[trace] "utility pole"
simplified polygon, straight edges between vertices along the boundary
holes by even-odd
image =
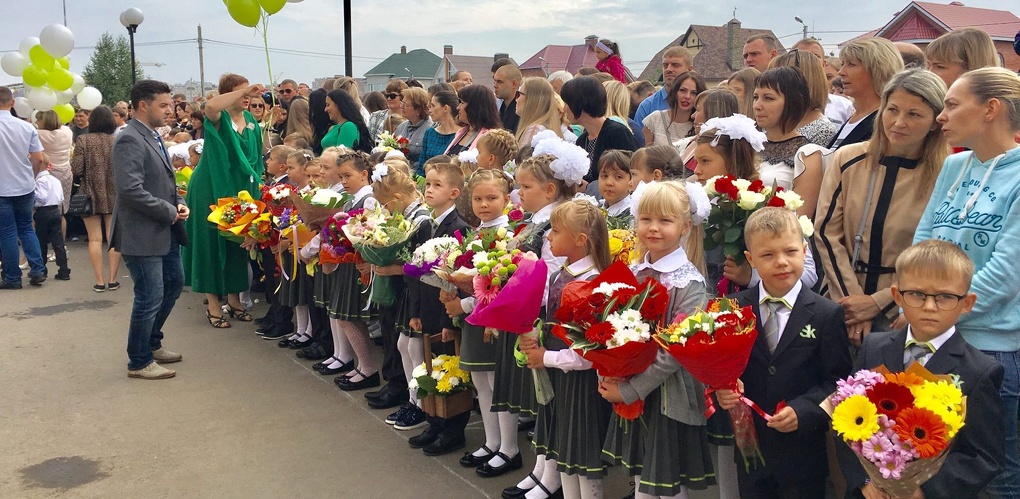
[[[199,24],[197,28],[197,34],[198,48],[200,68],[200,88],[199,97],[204,97],[205,93],[204,88],[205,88],[204,69],[203,41],[201,24]]]
[[[351,20],[351,0],[344,0],[344,19],[345,53],[345,75],[349,77],[353,77],[352,45]]]

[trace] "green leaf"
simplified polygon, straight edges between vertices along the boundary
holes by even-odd
[[[736,227],[732,227],[727,229],[725,233],[725,237],[724,241],[727,243],[735,243],[740,240],[742,236],[742,231]]]
[[[740,244],[734,243],[728,243],[724,245],[724,253],[729,256],[731,256],[740,263],[741,263],[744,257],[742,253],[743,249]]]

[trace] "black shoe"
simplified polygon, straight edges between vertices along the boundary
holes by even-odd
[[[411,408],[413,404],[409,402],[403,405],[396,411],[387,416],[387,418],[383,421],[388,425],[394,425],[398,420],[403,419],[405,415]]]
[[[368,405],[373,409],[386,409],[400,406],[409,400],[409,395],[408,390],[396,391],[383,389],[384,393],[382,396],[368,400]]]
[[[450,436],[446,434],[440,434],[433,442],[423,447],[424,454],[428,456],[439,456],[463,448],[465,445],[465,441],[464,437],[456,438]]]
[[[364,393],[363,395],[366,399],[370,400],[377,399],[387,394],[390,390],[390,385],[388,384],[382,387],[381,389]]]
[[[321,345],[314,341],[313,344],[295,353],[296,357],[315,361],[325,359],[331,355],[331,350],[327,352]]]
[[[334,357],[329,357],[324,360],[320,362],[317,362],[311,365],[311,369],[318,371],[322,369],[326,366],[330,364],[334,361],[339,360]]]
[[[256,333],[260,335],[264,335],[277,329],[274,324],[270,323],[262,326],[260,326],[256,329]]]
[[[521,419],[518,424],[518,431],[525,431],[530,430],[534,428],[536,423],[535,419],[526,419],[528,420]]]
[[[343,391],[356,391],[369,388],[378,387],[381,383],[379,373],[377,372],[368,377],[356,382],[352,382],[348,380],[343,380],[337,383],[337,386]]]
[[[30,284],[34,286],[39,286],[44,282],[45,282],[47,278],[45,274],[41,274],[43,275],[31,276],[30,277]]]
[[[341,374],[349,372],[354,369],[354,361],[352,360],[339,366],[335,368],[329,368],[325,366],[318,370],[319,374],[326,376],[331,375]]]
[[[66,281],[70,280],[70,270],[61,270],[56,274],[54,278],[58,280]]]
[[[20,282],[14,283],[4,280],[0,279],[0,290],[4,290],[8,289],[13,290],[22,289],[22,285]]]
[[[267,315],[255,319],[254,322],[259,326],[263,326],[270,325],[273,323],[273,319],[267,313]]]
[[[292,340],[288,348],[295,350],[301,350],[309,347],[316,343],[310,338],[303,341]]]
[[[262,334],[263,339],[268,340],[278,340],[289,336],[294,333],[281,328],[273,327],[267,331]]]
[[[497,454],[490,449],[483,445],[481,449],[485,450],[486,454],[482,456],[474,456],[472,452],[467,452],[460,458],[459,462],[461,466],[469,468],[476,468],[490,460],[490,459]]]
[[[492,466],[487,463],[483,464],[476,469],[476,472],[479,476],[488,478],[500,476],[510,471],[516,470],[522,468],[522,457],[520,452],[511,459],[501,452],[496,454],[504,460],[504,464],[500,466]]]
[[[531,489],[523,489],[515,486],[504,488],[501,494],[501,499],[524,499],[526,495]],[[540,481],[533,473],[529,473],[528,477],[536,484],[540,483]]]
[[[429,424],[422,433],[408,440],[409,445],[413,448],[422,448],[431,444],[438,438],[442,431],[437,425]]]

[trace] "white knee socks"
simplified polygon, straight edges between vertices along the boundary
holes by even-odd
[[[568,475],[564,473],[560,473],[562,490],[564,499],[602,499],[602,479],[592,479],[579,475]]]
[[[358,361],[357,369],[362,375],[356,373],[350,377],[350,382],[358,382],[369,376],[376,373],[377,369],[371,355],[371,347],[366,324],[362,322],[339,321],[340,327],[350,344]]]
[[[303,341],[306,339],[311,338],[311,328],[309,310],[307,305],[299,305],[294,307],[295,316],[296,322],[295,333],[287,339],[294,340],[299,340]]]
[[[498,417],[498,422],[500,439],[498,451],[511,459],[519,453],[518,440],[518,415],[507,412],[499,412],[494,414]],[[494,456],[487,463],[494,467],[502,466],[506,462],[499,456]]]
[[[485,436],[485,447],[494,452],[499,450],[500,440],[500,425],[496,413],[491,412],[494,382],[494,372],[490,371],[483,371],[481,372],[471,372],[472,380],[478,394],[479,407],[482,417]],[[475,457],[480,457],[490,453],[484,449],[480,448],[472,453]]]
[[[331,333],[334,344],[333,358],[337,359],[327,367],[336,368],[343,364],[351,361],[354,357],[354,351],[347,337],[343,331],[343,321],[331,318],[330,323]]]
[[[398,339],[397,346],[400,353],[406,379],[410,385],[413,370],[424,362],[424,356],[423,339],[420,337],[412,337],[401,334]],[[420,402],[417,397],[417,390],[409,388],[410,402],[420,406]]]
[[[553,493],[561,487],[560,475],[556,469],[556,462],[552,459],[546,459],[544,454],[540,454],[537,459],[543,463],[543,472],[541,482],[543,487]],[[549,497],[543,489],[536,486],[529,491],[525,497],[528,499],[544,499]]]
[[[736,464],[734,460],[734,446],[717,446],[718,465],[717,470],[717,482],[719,487],[720,499],[738,499],[739,495]]]

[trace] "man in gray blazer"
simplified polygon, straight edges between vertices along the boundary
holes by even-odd
[[[113,216],[112,246],[121,252],[134,282],[134,299],[130,322],[127,352],[129,356],[128,377],[144,379],[163,379],[173,377],[176,372],[158,365],[180,361],[183,357],[162,347],[163,334],[161,330],[183,288],[184,278],[179,246],[186,243],[182,222],[188,218],[189,210],[177,191],[174,173],[163,142],[155,128],[162,126],[171,113],[171,90],[166,83],[143,79],[135,84],[130,95],[135,115],[115,141],[112,157],[117,196]]]

